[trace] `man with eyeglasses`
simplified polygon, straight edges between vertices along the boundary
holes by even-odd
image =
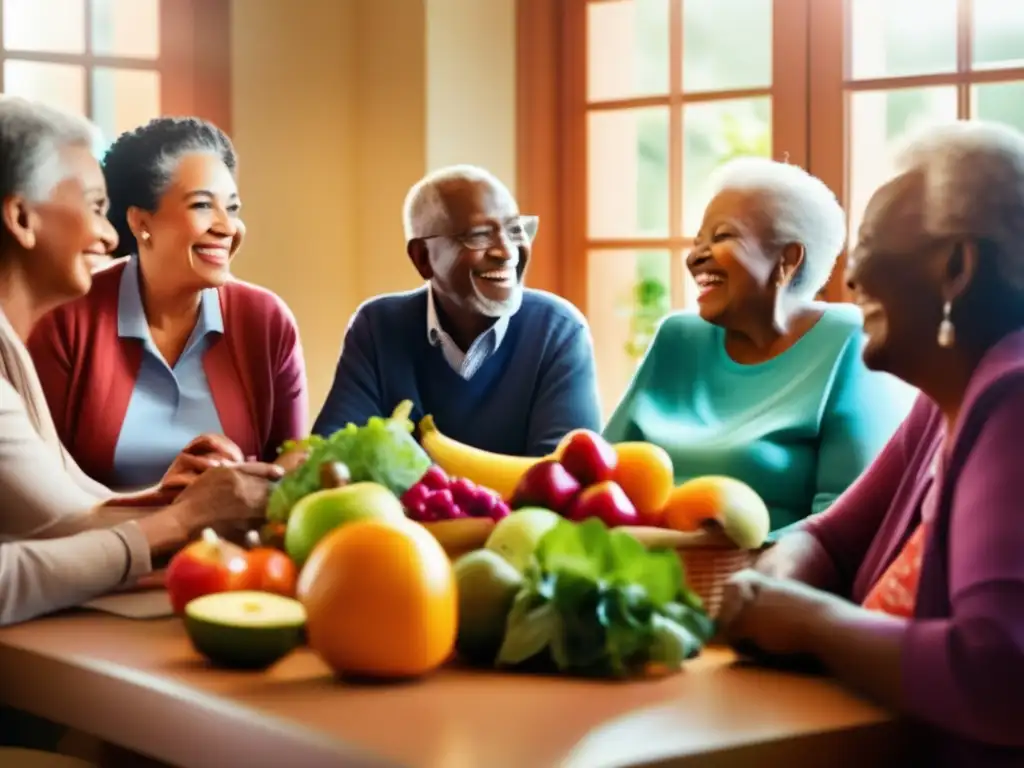
[[[592,342],[586,320],[572,304],[552,294],[522,287],[538,217],[521,215],[511,191],[488,171],[472,166],[452,166],[433,172],[411,187],[403,211],[408,257],[426,284],[415,291],[383,295],[365,302],[353,316],[347,331],[332,388],[313,428],[316,434],[327,435],[349,423],[364,424],[370,416],[387,416],[404,398],[414,401],[413,418],[432,413],[439,430],[458,440],[485,450],[514,455],[546,455],[568,431],[578,428],[600,429],[600,413]]]

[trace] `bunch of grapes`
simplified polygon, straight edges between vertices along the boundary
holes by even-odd
[[[418,522],[431,522],[472,517],[499,520],[510,514],[510,508],[494,491],[477,485],[465,478],[450,478],[438,465],[432,465],[421,479],[400,498],[409,518]]]

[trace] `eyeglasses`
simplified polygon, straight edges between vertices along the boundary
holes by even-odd
[[[470,250],[478,251],[501,247],[503,237],[513,245],[526,245],[531,243],[536,234],[539,222],[539,216],[529,215],[510,220],[500,227],[489,225],[480,226],[459,234],[438,234],[415,238],[423,241],[439,238],[448,238],[457,241]]]

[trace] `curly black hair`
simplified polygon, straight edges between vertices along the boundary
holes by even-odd
[[[225,133],[211,123],[195,117],[159,117],[138,128],[121,134],[106,152],[102,162],[110,202],[109,219],[120,237],[115,256],[134,255],[137,251],[137,242],[128,224],[127,213],[129,208],[134,206],[149,211],[156,210],[161,196],[166,190],[182,155],[197,152],[209,152],[218,155],[233,175],[236,171],[237,159],[233,145]]]

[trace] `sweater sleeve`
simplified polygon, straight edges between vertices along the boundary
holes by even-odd
[[[1008,383],[986,415],[953,491],[948,539],[948,580],[951,611],[949,619],[912,621],[905,633],[902,652],[903,682],[909,715],[964,736],[991,744],[1024,747],[1021,714],[1024,710],[1024,527],[1021,523],[1020,487],[1024,471],[1024,453],[1020,449],[1020,437],[1024,432],[1024,391],[1019,377]]]
[[[817,513],[828,508],[865,470],[879,453],[909,412],[913,402],[914,392],[909,386],[889,375],[870,371],[862,362],[863,336],[858,333],[847,344],[839,360],[831,390],[823,411],[820,431],[815,494],[810,512]]]
[[[376,355],[377,349],[370,322],[362,308],[355,313],[346,332],[332,387],[314,424],[313,434],[327,436],[350,423],[365,424],[370,417],[384,415]]]
[[[264,460],[273,461],[277,456],[277,451],[285,441],[304,438],[307,434],[309,401],[307,376],[297,324],[290,310],[280,302],[281,328],[273,380],[273,406],[268,441],[264,449]]]
[[[36,325],[26,345],[31,357],[52,418],[62,443],[69,444],[68,437],[65,433],[73,368],[73,353],[67,325],[69,316],[61,307],[45,315]]]
[[[543,456],[554,450],[561,439],[570,431],[580,428],[599,431],[601,422],[593,345],[587,325],[577,324],[555,349],[548,359],[546,368],[540,380],[529,422],[527,444],[528,455]]]

